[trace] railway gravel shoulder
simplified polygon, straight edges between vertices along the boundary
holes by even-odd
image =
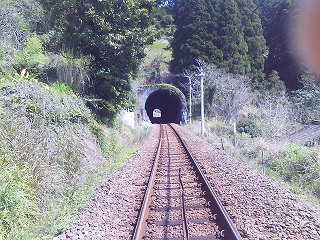
[[[196,159],[203,169],[205,169],[206,175],[235,224],[244,239],[320,239],[320,213],[313,209],[297,196],[273,181],[242,163],[230,157],[220,150],[215,148],[210,144],[188,132],[180,126],[174,126],[184,139],[188,139],[187,144],[191,151],[195,153]]]
[[[104,183],[95,189],[95,193],[88,202],[86,206],[78,214],[77,218],[70,228],[53,238],[53,240],[74,239],[93,239],[97,240],[102,239],[114,240],[125,239],[129,239],[132,234],[140,206],[140,201],[144,194],[145,184],[150,172],[151,165],[154,155],[151,149],[155,149],[158,143],[159,128],[156,124],[152,129],[139,152],[132,157],[129,162],[122,167],[117,173],[112,176]]]

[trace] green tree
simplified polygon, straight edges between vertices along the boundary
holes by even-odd
[[[227,0],[223,2],[221,9],[221,14],[219,20],[219,31],[218,33],[220,37],[218,47],[223,49],[223,57],[222,62],[218,63],[218,67],[224,68],[229,72],[235,74],[244,74],[250,72],[250,63],[247,54],[248,50],[248,46],[244,40],[244,34],[241,28],[241,15],[236,2],[233,0]]]
[[[12,64],[17,71],[19,72],[23,69],[27,69],[29,73],[36,74],[40,74],[44,65],[46,60],[46,56],[44,55],[44,51],[43,44],[41,40],[37,35],[33,35],[33,36],[28,37],[24,42],[23,50],[17,54],[17,57],[14,63]]]
[[[183,69],[191,68],[195,63],[195,59],[202,59],[208,62],[212,62],[221,59],[221,51],[218,50],[215,44],[218,33],[217,32],[217,17],[219,10],[218,6],[212,3],[214,1],[206,0],[198,0],[194,1],[188,0],[176,0],[174,6],[174,18],[176,26],[176,31],[171,44],[173,52],[173,59],[170,66],[172,72],[177,73],[182,72]]]
[[[263,77],[263,67],[266,50],[265,42],[262,33],[261,23],[257,13],[250,14],[257,6],[251,1],[233,0],[199,0],[195,1],[185,0],[176,0],[173,5],[175,22],[177,26],[171,46],[173,51],[173,59],[171,63],[171,70],[175,73],[180,73],[184,69],[192,68],[195,59],[202,59],[209,63],[213,63],[220,68],[224,68],[229,72],[235,74],[245,74],[250,73],[256,77]]]
[[[294,105],[294,114],[295,120],[304,124],[309,123],[313,120],[319,119],[320,115],[320,86],[316,82],[313,76],[304,76],[302,79],[303,87],[299,89],[292,92],[291,99]]]
[[[278,94],[282,95],[282,93],[285,93],[286,89],[284,83],[280,78],[278,72],[277,72],[273,70],[270,74],[267,79],[268,80],[264,82],[263,89],[270,91],[272,91]]]
[[[252,0],[236,0],[239,9],[241,14],[241,20],[243,27],[244,39],[248,47],[248,57],[250,62],[251,70],[250,74],[253,76],[253,81],[257,82],[261,82],[264,77],[264,63],[267,56],[266,42],[263,34],[263,30],[260,17],[255,5]]]
[[[90,67],[91,71],[90,74],[93,81],[93,85],[89,93],[101,98],[103,108],[99,113],[103,116],[111,118],[122,108],[128,104],[127,100],[131,90],[130,81],[135,75],[141,60],[144,56],[144,47],[153,41],[153,33],[149,28],[152,23],[154,11],[157,6],[158,2],[154,0],[140,0],[136,1],[132,0],[125,1],[115,0],[105,0],[99,1],[93,0],[81,1],[71,0],[39,0],[46,11],[50,18],[50,28],[54,30],[54,35],[51,39],[52,50],[58,51],[65,48],[72,50],[75,56],[91,56],[92,62]]]
[[[293,16],[292,11],[294,11],[296,1],[290,0],[273,0],[269,1],[264,1],[260,6],[262,23],[268,51],[268,56],[265,62],[265,73],[268,77],[273,70],[278,72],[281,80],[284,81],[287,87],[292,90],[301,87],[299,80],[303,72],[302,68],[296,64],[292,49],[290,49],[290,18]],[[255,0],[256,3],[261,1]]]
[[[0,71],[8,71],[10,72],[16,70],[19,72],[23,69],[13,69],[13,65],[17,66],[16,61],[16,57],[20,55],[25,46],[25,40],[29,37],[35,32],[39,31],[41,24],[40,24],[42,17],[42,9],[40,5],[34,0],[23,0],[19,1],[11,0],[2,0],[0,3],[0,65]]]

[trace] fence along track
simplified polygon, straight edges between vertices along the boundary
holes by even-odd
[[[171,125],[160,125],[160,135],[158,148],[155,155],[155,159],[149,179],[148,185],[145,194],[132,240],[148,239],[189,240],[230,239],[242,239],[215,193],[190,152],[178,134]]]

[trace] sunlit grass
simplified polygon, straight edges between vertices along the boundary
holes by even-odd
[[[171,61],[172,57],[172,52],[169,46],[169,44],[168,40],[161,39],[156,41],[151,45],[147,46],[146,51],[145,49],[146,55],[146,56],[143,63],[143,66],[149,66],[153,60],[157,57],[161,57],[163,61],[162,64],[162,68],[164,69],[168,69],[169,67],[169,62]]]
[[[193,121],[193,124],[183,126],[187,129],[228,154],[229,155],[251,167],[255,170],[267,176],[276,181],[287,189],[303,198],[320,209],[320,201],[319,197],[320,187],[319,177],[320,173],[319,146],[309,147],[289,145],[286,141],[268,141],[260,137],[253,138],[246,134],[236,133],[237,146],[234,146],[233,132],[232,127],[216,120],[206,121],[206,129],[204,137],[200,135],[200,121]],[[263,159],[264,165],[261,164]]]
[[[89,111],[81,100],[64,84],[54,84],[49,86],[36,82],[30,82],[26,79],[21,79],[17,84],[9,79],[2,79],[0,89],[4,94],[0,96],[0,239],[25,240],[51,239],[55,235],[69,227],[79,211],[94,192],[94,188],[106,180],[108,176],[121,167],[139,148],[135,141],[136,137],[141,138],[140,134],[136,135],[120,121],[117,121],[113,127],[108,127],[94,120]],[[89,140],[100,144],[95,151],[102,151],[105,158],[101,157],[99,161],[92,159],[93,163],[90,167],[83,165],[83,150],[79,144],[80,140]],[[10,89],[5,87],[10,85]]]

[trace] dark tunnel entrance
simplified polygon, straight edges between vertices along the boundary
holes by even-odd
[[[181,122],[182,118],[181,114],[182,108],[182,103],[179,95],[177,95],[173,93],[168,90],[161,89],[161,90],[154,91],[154,92],[150,94],[146,101],[145,105],[145,109],[150,120],[152,124],[157,123],[175,123],[179,124]],[[161,111],[161,117],[154,117],[153,110],[158,109]]]

